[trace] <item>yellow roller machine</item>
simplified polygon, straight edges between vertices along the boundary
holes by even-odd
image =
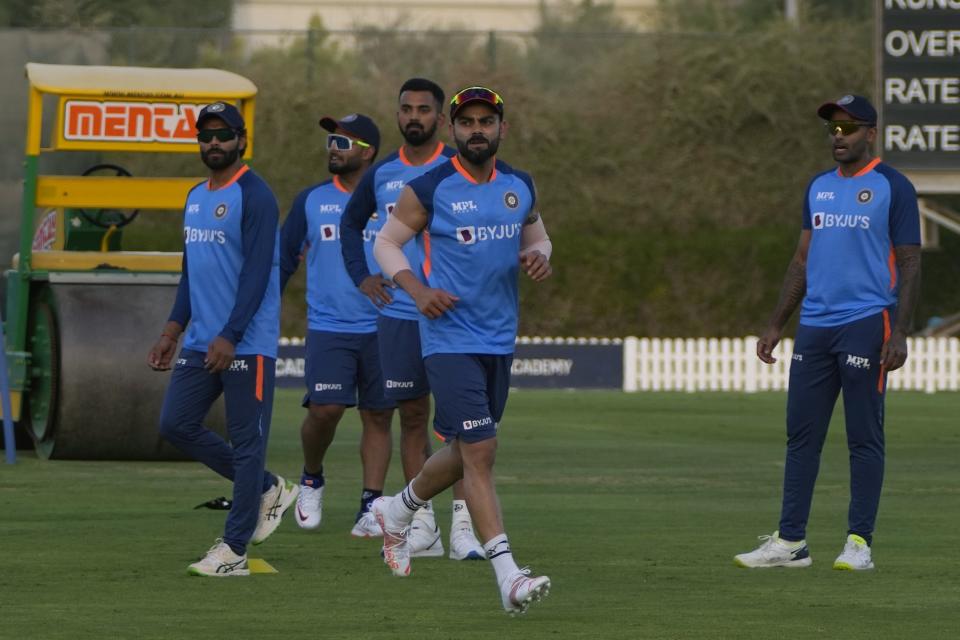
[[[168,375],[150,371],[144,360],[172,305],[181,268],[181,253],[121,251],[122,228],[143,211],[181,210],[187,193],[202,177],[134,177],[117,164],[96,165],[82,175],[39,175],[42,154],[76,151],[198,154],[194,124],[198,111],[209,102],[228,101],[238,105],[248,125],[247,160],[253,155],[255,84],[239,75],[221,70],[52,65],[31,63],[25,67],[30,89],[19,253],[13,259],[13,269],[7,271],[6,344],[10,373],[13,418],[30,434],[41,457],[85,459],[169,459],[181,456],[158,436],[157,422]],[[215,409],[214,424],[222,424],[222,409]]]

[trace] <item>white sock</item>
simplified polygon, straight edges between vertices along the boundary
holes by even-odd
[[[404,527],[408,525],[411,521],[415,512],[429,503],[417,497],[412,488],[412,480],[389,504],[388,515],[391,521]]]
[[[465,522],[472,526],[472,520],[466,504],[466,500],[460,500],[454,499],[452,502],[452,524],[456,525],[461,522]]]
[[[482,545],[493,567],[498,585],[502,586],[506,580],[519,572],[519,568],[514,559],[511,550],[506,534],[501,534],[491,539]]]

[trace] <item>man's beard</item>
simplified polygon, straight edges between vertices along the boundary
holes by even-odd
[[[351,160],[342,160],[339,164],[335,164],[332,158],[328,160],[328,172],[334,175],[341,175],[353,172],[360,168],[362,161],[360,158],[355,158]]]
[[[477,136],[464,141],[457,139],[456,141],[459,153],[467,160],[473,164],[478,165],[482,164],[495,155],[498,149],[499,143],[499,137],[494,140],[490,140]],[[481,141],[488,142],[486,147],[479,149],[471,149],[469,145],[471,141]]]
[[[204,164],[212,170],[220,170],[230,166],[236,162],[239,157],[239,146],[231,151],[225,151],[221,148],[211,148],[205,152],[201,152],[201,158]],[[217,151],[222,154],[215,158],[210,158],[210,152]]]
[[[421,126],[412,126],[409,123],[405,129],[401,129],[401,133],[406,142],[412,146],[419,146],[425,143],[433,137],[437,130],[437,122],[428,130]]]

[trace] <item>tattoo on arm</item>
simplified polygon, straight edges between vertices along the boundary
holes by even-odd
[[[919,297],[921,273],[921,247],[917,245],[904,245],[894,248],[899,281],[898,309],[895,330],[900,331],[905,334],[909,332],[913,324],[913,316]]]
[[[780,329],[784,327],[792,314],[803,299],[806,292],[806,263],[799,255],[795,255],[787,269],[780,295],[777,305],[770,319],[770,324]]]
[[[536,223],[540,218],[539,210],[532,210],[524,220],[524,225],[528,225]]]

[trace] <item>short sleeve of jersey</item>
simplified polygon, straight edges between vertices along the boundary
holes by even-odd
[[[911,182],[902,174],[887,166],[880,164],[876,170],[886,177],[890,185],[891,192],[889,218],[889,230],[891,245],[895,247],[905,245],[921,245],[918,203],[915,189]]]
[[[512,172],[527,185],[533,200],[530,206],[532,211],[536,205],[536,196],[537,198],[536,189],[532,177],[523,171],[515,170]]]
[[[435,171],[432,170],[406,184],[414,193],[427,213],[428,219],[428,225],[433,216],[433,203],[434,195],[439,181],[435,175]]]
[[[382,164],[382,162],[365,172],[349,200],[344,215],[344,221],[361,230],[365,227],[368,220],[377,209],[375,186],[375,179],[377,171]]]

